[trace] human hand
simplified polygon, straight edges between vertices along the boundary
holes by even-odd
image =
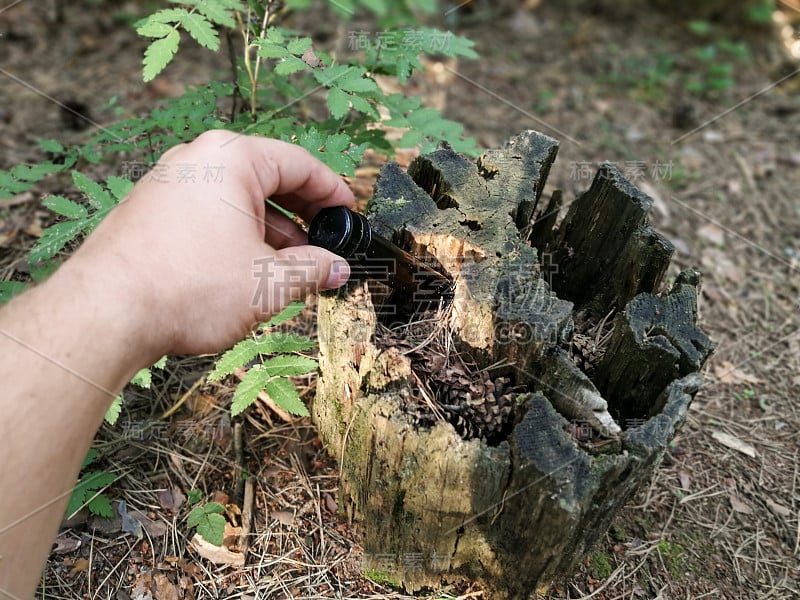
[[[154,170],[142,177],[128,197],[108,215],[62,270],[83,267],[103,278],[103,287],[111,286],[120,302],[130,302],[131,318],[139,319],[155,356],[166,353],[216,353],[246,336],[254,324],[265,320],[292,301],[322,289],[338,288],[350,277],[348,263],[326,250],[308,245],[305,233],[287,217],[263,202],[267,197],[309,222],[322,207],[337,205],[353,206],[355,199],[343,180],[303,149],[290,143],[212,130],[165,153]],[[203,182],[203,169],[214,165],[215,181]],[[193,168],[194,181],[179,181],[178,173]]]

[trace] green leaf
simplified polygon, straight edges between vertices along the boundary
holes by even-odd
[[[276,315],[270,318],[262,327],[271,327],[290,320],[303,312],[306,306],[304,302],[300,301],[294,301]]]
[[[258,394],[263,390],[265,385],[271,374],[261,365],[256,365],[247,372],[238,386],[234,394],[231,405],[231,415],[235,416],[239,414],[252,404],[255,400]]]
[[[209,381],[218,381],[235,370],[243,367],[259,354],[257,342],[253,338],[249,338],[239,342],[231,349],[224,353],[222,357],[217,360],[214,370],[208,376]]]
[[[219,48],[219,38],[211,23],[203,16],[197,13],[189,13],[181,18],[181,23],[190,36],[202,46],[216,52]]]
[[[272,358],[259,365],[267,376],[287,376],[305,374],[317,370],[317,361],[306,357],[293,355],[285,355]]]
[[[331,135],[326,139],[325,146],[325,151],[337,153],[343,152],[350,146],[350,136],[343,133]]]
[[[365,71],[352,66],[344,65],[334,65],[322,70],[314,70],[313,74],[316,80],[322,85],[328,87],[339,80],[345,78],[359,78]]]
[[[225,523],[225,519],[222,515],[225,509],[221,504],[214,502],[210,502],[204,505],[195,507],[190,513],[187,520],[187,527],[196,527],[198,533],[206,540],[218,546],[222,544]],[[189,492],[190,503],[192,501],[192,492],[197,490],[193,490]]]
[[[143,81],[148,82],[155,78],[171,61],[178,48],[180,37],[179,33],[175,29],[165,37],[151,43],[145,51],[143,62]]]
[[[221,546],[224,538],[225,519],[222,515],[216,514],[209,514],[204,516],[203,520],[198,524],[196,529],[198,534],[202,536],[208,542],[217,546]]]
[[[108,211],[116,205],[116,202],[102,186],[79,171],[72,171],[72,177],[76,187],[86,195],[91,205],[98,210]]]
[[[307,408],[301,400],[294,384],[284,377],[275,377],[267,382],[265,386],[265,390],[276,404],[291,414],[301,416],[309,416],[309,412]]]
[[[53,212],[72,219],[79,219],[86,218],[88,214],[85,207],[61,196],[49,196],[42,200],[42,204]]]
[[[190,505],[196,504],[201,499],[202,495],[201,491],[196,489],[192,489],[187,492],[187,499]]]
[[[163,9],[149,16],[147,20],[150,22],[169,23],[177,23],[189,12],[185,9],[181,8],[169,8],[167,9]]]
[[[327,100],[331,115],[335,119],[340,119],[347,114],[347,112],[350,108],[350,96],[337,87],[332,87],[328,92],[328,96]]]
[[[292,40],[287,44],[286,49],[291,53],[297,56],[301,56],[307,49],[311,48],[312,44],[311,38],[307,37],[297,38]]]
[[[134,182],[124,177],[113,176],[109,176],[106,182],[106,185],[118,202],[124,199],[134,187]]]
[[[305,62],[298,58],[290,55],[285,57],[278,62],[274,69],[275,73],[282,76],[291,74],[308,68],[308,66]]]
[[[143,37],[158,38],[162,38],[168,35],[174,28],[174,26],[164,22],[161,22],[149,20],[136,29],[137,34]]]
[[[96,460],[98,456],[98,451],[94,449],[90,449],[87,454],[81,465],[81,470],[83,469]]]
[[[707,35],[712,31],[712,26],[710,22],[701,20],[695,20],[689,22],[688,27],[691,32],[702,36]]]
[[[370,104],[368,100],[358,95],[353,95],[348,97],[355,110],[367,115],[376,120],[377,120],[381,117],[378,112],[372,104]]]
[[[107,518],[111,518],[115,515],[109,498],[104,494],[99,494],[91,500],[87,506],[90,512],[96,515]]]
[[[292,55],[284,46],[266,42],[260,42],[257,52],[258,56],[265,58],[284,58]]]
[[[31,251],[28,258],[29,264],[34,265],[38,263],[43,262],[53,257],[64,248],[65,245],[79,235],[82,231],[86,223],[82,221],[69,221],[58,223],[45,230]]]
[[[167,361],[167,357],[168,356],[164,355],[155,363],[153,365],[154,368],[163,369],[166,365]]]
[[[21,293],[27,289],[28,285],[27,283],[14,281],[0,281],[0,306],[6,303],[13,297]]]
[[[236,28],[236,22],[233,16],[231,9],[242,10],[243,8],[240,2],[232,2],[222,3],[211,0],[202,2],[197,5],[197,10],[214,23],[225,27]]]
[[[121,394],[116,396],[107,410],[105,414],[104,419],[107,423],[111,425],[115,425],[121,413],[123,399]]]
[[[343,78],[337,81],[337,85],[345,91],[363,93],[378,90],[376,82],[370,78],[358,76],[359,77],[349,77]]]
[[[37,141],[39,145],[44,151],[56,154],[64,152],[64,146],[59,142],[55,140],[49,139],[41,139]]]
[[[203,505],[195,507],[188,516],[187,521],[187,527],[196,527],[202,520],[204,516],[211,514],[220,514],[224,512],[224,507],[222,504],[215,502],[209,502]]]
[[[81,507],[85,503],[101,489],[104,488],[114,482],[116,478],[114,474],[102,471],[100,472],[91,472],[84,474],[74,488],[67,507],[67,515],[71,515],[78,511]]]
[[[11,175],[18,180],[35,183],[47,176],[61,171],[64,169],[63,165],[58,165],[50,161],[46,161],[32,166],[19,164],[11,170]]]
[[[131,380],[131,383],[140,387],[147,389],[151,388],[152,380],[152,376],[151,372],[149,368],[145,368],[140,370],[135,374]]]

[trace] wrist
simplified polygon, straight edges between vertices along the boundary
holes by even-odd
[[[111,255],[100,257],[79,252],[64,263],[42,287],[51,303],[63,303],[67,314],[86,323],[85,339],[91,344],[108,346],[113,355],[117,355],[126,362],[131,374],[159,359],[169,346],[170,328],[158,321],[162,313],[158,308],[154,294],[149,292],[152,286],[147,278],[138,272],[121,256]]]

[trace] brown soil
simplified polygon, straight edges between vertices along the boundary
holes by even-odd
[[[608,14],[571,11],[554,4],[457,27],[476,42],[480,61],[434,63],[428,76],[414,78],[409,89],[438,103],[485,147],[495,147],[522,129],[533,128],[558,138],[563,143],[546,191],[561,188],[568,199],[587,187],[599,161],[613,161],[655,200],[653,221],[677,246],[672,275],[691,265],[704,270],[701,322],[718,345],[688,419],[652,483],[619,515],[607,536],[572,577],[556,583],[542,598],[800,598],[800,412],[796,398],[800,385],[800,199],[800,101],[797,78],[768,87],[797,67],[782,60],[778,39],[751,40],[747,59],[735,61],[735,86],[706,96],[685,92],[685,80],[709,68],[689,50],[698,44],[685,23],[648,11],[634,23]],[[235,381],[199,386],[167,421],[169,427],[131,436],[133,423],[152,422],[181,399],[209,366],[209,360],[172,358],[163,372],[156,372],[152,391],[126,391],[126,424],[103,428],[98,438],[106,469],[122,476],[107,493],[163,525],[138,537],[81,515],[61,533],[62,543],[49,559],[40,593],[45,597],[162,598],[255,597],[406,597],[388,584],[363,578],[358,526],[339,514],[336,504],[338,473],[306,421],[284,423],[264,406],[242,419],[248,470],[255,478],[255,527],[245,568],[216,567],[187,548],[186,504],[176,507],[165,492],[176,489],[229,494],[229,520],[236,522],[234,431],[226,409]],[[53,100],[86,103],[93,121],[106,124],[117,118],[107,101],[115,95],[124,115],[146,112],[160,98],[179,94],[186,85],[224,76],[227,60],[187,43],[165,75],[148,86],[140,81],[140,58],[145,44],[132,32],[127,15],[146,14],[145,2],[114,4],[87,0],[70,4],[61,25],[38,3],[24,1],[0,11],[0,133],[0,168],[43,159],[36,139],[80,140],[82,135]],[[50,217],[37,203],[41,194],[69,183],[61,179],[37,188],[37,194],[0,202],[0,278],[24,277],[24,255]],[[445,589],[429,597],[482,597],[478,587]],[[375,169],[366,165],[352,183],[366,197]],[[88,171],[102,179],[120,166],[104,163]],[[300,381],[313,396],[313,380]]]

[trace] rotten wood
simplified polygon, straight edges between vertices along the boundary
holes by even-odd
[[[604,165],[588,191],[575,201],[557,229],[555,217],[563,197],[558,191],[542,210],[539,202],[558,142],[531,130],[517,135],[504,149],[487,152],[475,163],[445,147],[415,160],[404,173],[394,162],[383,167],[366,213],[377,231],[455,280],[452,304],[410,315],[406,304],[367,280],[321,296],[318,307],[321,371],[313,413],[321,437],[340,464],[343,507],[364,524],[364,567],[398,581],[408,592],[459,579],[481,580],[493,597],[527,598],[537,587],[570,570],[609,525],[615,513],[654,472],[702,380],[697,372],[713,346],[696,326],[696,282],[688,273],[664,296],[656,295],[671,254],[671,245],[647,224],[648,199],[609,165]],[[577,327],[599,322],[614,309],[618,312],[605,356],[590,377],[575,364],[566,349]],[[667,363],[649,360],[656,328],[671,344],[676,370],[663,369],[633,385],[636,374],[648,374]],[[503,419],[491,426],[460,427],[464,419]],[[430,334],[410,339],[417,322],[430,324]],[[577,426],[589,430],[584,437],[574,434]]]

